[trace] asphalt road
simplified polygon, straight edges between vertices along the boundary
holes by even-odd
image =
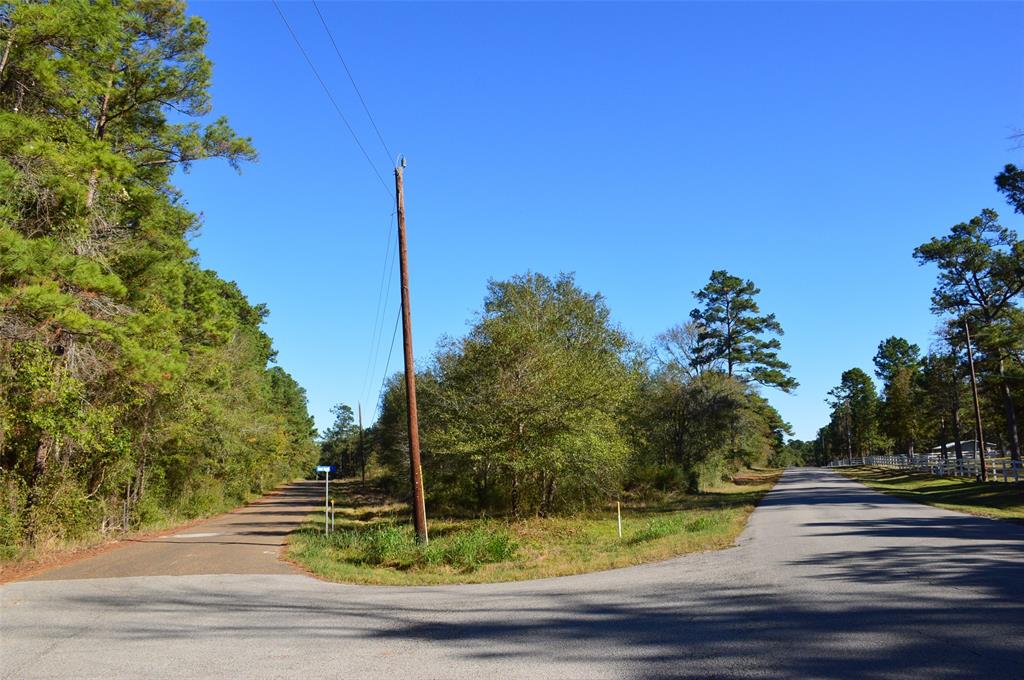
[[[278,558],[289,533],[297,528],[313,513],[323,509],[324,497],[323,483],[310,480],[292,484],[240,509],[165,535],[137,540],[127,540],[116,549],[33,576],[31,580],[57,580],[149,576],[175,576],[205,574],[299,574],[297,569]]]
[[[1024,527],[953,513],[884,496],[825,470],[790,470],[764,500],[735,548],[638,567],[579,576],[508,584],[414,588],[330,585],[301,575],[232,575],[156,576],[14,583],[0,589],[0,665],[4,678],[548,678],[1024,678]]]

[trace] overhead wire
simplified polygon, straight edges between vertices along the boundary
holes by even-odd
[[[393,330],[391,342],[382,378],[381,385],[373,412],[375,414],[385,390],[388,377],[388,372],[397,334],[398,327],[402,314],[402,310],[400,305]]]
[[[375,312],[367,365],[360,394],[362,398],[366,397],[371,384],[370,379],[376,368],[380,345],[386,316],[387,300],[390,294],[390,281],[388,277],[389,259],[391,263],[390,267],[392,272],[394,267],[394,256],[392,256],[391,244],[397,241],[396,237],[392,237],[391,225],[395,216],[392,211],[388,223],[385,257],[379,284],[377,303]],[[389,284],[385,295],[385,281]],[[394,252],[397,256],[397,244]]]
[[[281,9],[277,0],[271,0],[281,19],[306,62],[324,91],[339,117],[347,128],[353,139],[390,198],[394,198],[393,192],[383,177],[345,115],[333,96],[330,90],[316,68],[307,52]]]
[[[378,292],[378,298],[371,335],[371,349],[368,355],[367,369],[364,375],[363,387],[361,393],[362,398],[366,398],[370,377],[375,374],[382,340],[386,315],[387,302],[390,296],[391,278],[393,278],[395,259],[397,255],[397,243],[390,267],[392,277],[388,277],[388,261],[393,240],[389,237],[386,241],[384,265]],[[314,9],[342,67],[348,78],[368,120],[373,128],[379,142],[389,160],[394,158],[372,113],[339,47],[331,29],[317,2],[312,0]],[[397,328],[397,320],[382,378],[382,388],[386,381]],[[388,233],[391,233],[392,222],[388,223]],[[383,285],[387,278],[387,287],[386,292]]]
[[[312,0],[312,4],[328,36],[336,54],[351,83],[362,106],[389,160],[394,161],[395,157],[391,153],[381,133],[349,68],[320,9],[316,0]]]
[[[398,257],[397,246],[392,256],[389,276],[387,278],[387,285],[384,295],[384,309],[381,321],[382,326],[381,331],[383,333],[383,325],[386,314],[387,303],[390,297],[391,282],[394,278],[394,270]],[[391,344],[389,349],[388,358],[385,364],[382,380],[382,387],[387,378],[387,372],[389,367],[391,354],[393,350],[394,340],[394,330]],[[373,369],[370,375],[375,375],[379,354],[374,356]],[[378,349],[380,346],[380,340],[382,340],[382,336],[380,336],[377,343]],[[399,305],[399,319],[401,316],[401,305]]]
[[[370,342],[371,348],[368,357],[367,370],[364,374],[363,388],[360,394],[366,396],[370,376],[375,374],[383,336],[384,322],[394,271],[398,248],[392,249],[391,227],[396,214],[392,212],[387,225],[387,235],[382,273]],[[328,87],[281,8],[277,0],[271,0],[274,7],[303,57],[331,104],[384,189],[390,199],[394,200],[394,194]],[[381,145],[390,160],[394,158],[357,84],[317,3],[313,0],[312,4],[339,60]],[[379,393],[374,409],[378,407],[386,385],[399,322],[401,318],[401,307],[399,307],[386,360]],[[391,277],[387,275],[389,257]]]

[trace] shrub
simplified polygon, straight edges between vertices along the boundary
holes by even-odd
[[[698,464],[696,467],[697,487],[701,492],[719,485],[725,479],[727,471],[727,465],[724,459],[719,456],[712,456]]]
[[[714,514],[712,515],[702,515],[686,523],[685,528],[686,532],[697,532],[715,530],[721,528],[725,521],[725,517],[720,514]]]
[[[506,561],[514,557],[518,549],[518,544],[506,529],[493,530],[478,526],[472,530],[455,534],[443,551],[444,562],[451,566],[466,570],[477,569],[481,564]]]
[[[0,470],[0,560],[13,559],[19,552],[23,536],[22,517],[27,495],[26,486],[19,478]]]
[[[408,528],[394,525],[383,525],[370,529],[360,535],[362,561],[368,564],[398,566],[410,563],[415,560],[418,549],[413,536]]]
[[[678,520],[674,518],[657,517],[648,521],[645,526],[635,533],[630,540],[633,544],[657,539],[678,532],[680,528]]]
[[[686,484],[685,476],[681,467],[676,464],[649,464],[637,466],[631,470],[628,480],[628,487],[641,493],[653,490],[664,491],[685,488]]]

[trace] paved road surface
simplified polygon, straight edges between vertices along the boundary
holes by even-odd
[[[735,548],[645,566],[572,577],[506,584],[399,589],[328,584],[298,575],[240,575],[168,576],[14,583],[0,591],[0,667],[5,678],[492,678],[985,678],[1024,679],[1024,527],[952,513],[883,496],[825,470],[790,470],[764,500]]]
[[[286,487],[238,510],[161,537],[134,541],[125,541],[126,545],[97,556],[38,574],[30,580],[57,580],[144,576],[211,574],[296,574],[300,571],[277,558],[288,534],[298,528],[309,515],[323,508],[323,485],[314,481],[304,481]]]

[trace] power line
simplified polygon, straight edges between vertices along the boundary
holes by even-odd
[[[317,2],[314,0],[312,3],[321,22],[327,34],[339,60],[345,71],[370,122],[376,133],[378,138],[382,145],[389,160],[393,162],[395,158],[391,153],[368,107],[344,58],[342,55],[325,19],[320,10]]]
[[[377,400],[377,405],[379,405],[382,396],[384,392],[388,376],[388,370],[393,351],[398,328],[402,315],[402,310],[400,305],[398,315],[397,315],[390,346],[385,366],[380,389]]]
[[[296,34],[292,28],[276,0],[271,0],[281,19],[317,80],[320,84],[335,110],[353,138],[356,144],[368,162],[390,198],[393,198],[393,192],[379,171],[331,93]]]
[[[361,398],[365,399],[370,383],[370,375],[371,363],[374,357],[375,348],[378,341],[379,329],[382,325],[382,299],[385,280],[387,273],[391,242],[392,242],[390,224],[395,213],[391,213],[386,224],[385,232],[385,254],[378,289],[378,294],[371,329],[371,339],[368,354],[368,359],[364,374],[364,379],[360,393]]]
[[[365,398],[370,385],[371,372],[371,362],[375,370],[383,330],[386,311],[385,281],[388,280],[388,296],[390,292],[390,282],[388,278],[388,264],[391,253],[391,244],[396,240],[392,236],[391,226],[396,213],[392,212],[386,226],[386,246],[382,272],[379,285],[377,302],[374,315],[369,353],[360,397]],[[391,267],[393,273],[393,259]]]
[[[390,272],[387,278],[387,286],[384,293],[384,306],[382,310],[380,334],[378,334],[377,347],[377,353],[375,353],[373,363],[372,375],[376,375],[377,360],[379,356],[380,341],[382,337],[386,315],[386,309],[387,303],[390,297],[390,293],[391,283],[394,278],[394,273],[395,265],[398,259],[398,250],[397,245],[393,252],[391,261]],[[389,360],[390,358],[390,349],[389,351]],[[387,370],[385,366],[385,375]]]
[[[371,337],[371,351],[367,366],[369,370],[364,378],[363,394],[365,394],[368,379],[375,371],[379,354],[385,316],[380,313],[388,301],[398,248],[392,254],[391,247],[391,240],[389,235],[386,245],[381,284],[378,293],[378,307],[374,315],[374,327]],[[347,118],[344,114],[276,0],[271,0],[285,26],[313,74],[348,131],[388,195],[389,199],[394,199],[394,194],[375,164]],[[392,155],[357,85],[315,0],[313,4],[318,16],[374,130],[389,159]],[[379,394],[378,405],[384,390],[401,314],[401,307],[394,327]],[[387,277],[389,254],[391,258],[391,277]],[[390,236],[391,221],[389,220],[387,232]],[[388,287],[383,287],[386,278]]]

